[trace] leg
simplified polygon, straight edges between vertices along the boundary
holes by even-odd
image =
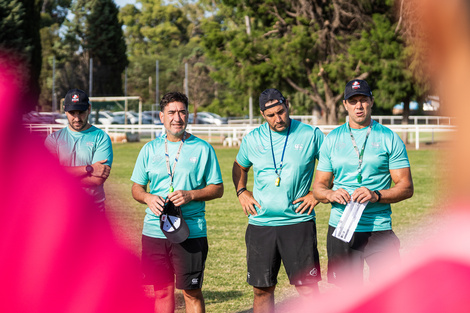
[[[175,308],[174,285],[172,284],[165,287],[159,289],[155,289],[155,303],[154,312],[157,313],[173,313],[175,309]]]
[[[340,287],[344,287],[353,288],[358,286],[362,286],[363,282],[364,254],[364,247],[367,242],[370,233],[365,233],[355,232],[350,242],[348,243],[342,241],[332,236],[335,228],[329,225],[327,240],[328,270],[328,281]]]
[[[190,290],[183,290],[183,292],[185,303],[186,309],[186,313],[204,313],[205,311],[205,305],[203,296],[202,291],[201,289],[194,289]]]
[[[301,302],[302,302],[302,307],[306,308],[310,307],[307,305],[313,304],[313,299],[314,301],[315,297],[319,295],[319,291],[318,284],[313,284],[311,285],[295,286],[298,293],[299,293]]]
[[[398,238],[392,230],[387,231],[381,231],[373,232],[365,248],[364,255],[365,253],[365,258],[370,270],[369,281],[373,282],[377,282],[381,276],[388,272],[396,270],[400,263],[400,255],[399,250],[400,246],[400,242]]]
[[[274,293],[276,285],[271,287],[253,287],[254,295],[253,309],[253,313],[274,313]]]

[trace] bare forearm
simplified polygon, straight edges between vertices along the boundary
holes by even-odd
[[[207,201],[222,197],[224,192],[224,187],[222,183],[220,184],[214,184],[208,185],[205,187],[201,189],[189,191],[191,192],[193,201]]]
[[[394,203],[399,202],[412,197],[414,190],[413,186],[400,186],[396,185],[389,189],[379,190],[382,196],[381,195],[380,203]]]
[[[246,188],[248,176],[248,171],[244,169],[236,162],[234,162],[232,170],[232,178],[235,189],[235,190],[239,190],[242,188]]]
[[[145,198],[150,194],[146,192],[146,185],[145,187],[137,184],[134,184],[132,187],[132,195],[134,199],[140,203],[145,204],[147,204],[145,200]]]
[[[329,188],[323,185],[315,184],[312,191],[314,196],[316,200],[320,201],[322,203],[330,203],[329,196],[333,191]]]

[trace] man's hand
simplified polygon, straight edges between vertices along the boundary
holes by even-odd
[[[193,200],[193,193],[190,191],[182,190],[178,190],[173,192],[168,195],[168,199],[172,201],[173,202],[175,206],[181,206]]]
[[[361,187],[357,189],[356,189],[351,196],[352,200],[356,202],[363,203],[367,201],[369,201],[372,203],[374,203],[378,201],[378,195],[374,192],[365,187]]]
[[[151,193],[147,193],[145,196],[144,200],[146,204],[147,204],[149,208],[155,215],[160,216],[162,213],[165,202],[163,198],[159,196],[150,194]]]
[[[255,205],[259,207],[261,210],[261,207],[258,202],[254,199],[253,194],[253,193],[247,190],[245,190],[240,194],[238,198],[240,203],[241,204],[243,209],[246,216],[253,215],[257,215],[257,211],[256,210]]]
[[[99,161],[91,165],[93,168],[93,172],[91,176],[99,177],[102,178],[106,179],[109,177],[111,168],[110,166],[103,164],[108,161],[107,160],[106,158],[105,160]]]
[[[314,192],[309,192],[308,194],[303,197],[297,199],[292,203],[295,204],[301,202],[302,202],[296,210],[295,212],[298,213],[302,214],[308,209],[307,215],[310,215],[314,208],[319,202],[319,201],[314,198],[313,193]]]
[[[338,189],[334,191],[330,189],[328,193],[327,194],[327,198],[330,203],[335,202],[345,205],[349,202],[350,202],[351,198],[349,194],[345,189],[341,188]]]

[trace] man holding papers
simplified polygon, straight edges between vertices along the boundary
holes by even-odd
[[[376,279],[381,268],[393,266],[399,263],[399,241],[392,229],[390,202],[394,203],[410,198],[413,194],[413,183],[406,148],[399,136],[388,128],[372,120],[371,111],[374,101],[370,87],[365,80],[354,80],[347,83],[344,94],[343,104],[349,116],[349,121],[331,132],[326,138],[320,150],[320,157],[313,187],[315,198],[324,203],[332,203],[327,240],[328,266],[328,282],[341,286],[362,284],[364,263],[366,261],[370,269],[370,280]],[[393,180],[394,186],[390,187]]]

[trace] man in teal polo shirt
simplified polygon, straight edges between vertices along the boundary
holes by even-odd
[[[312,295],[318,291],[318,282],[321,278],[317,245],[314,207],[318,203],[309,190],[312,182],[315,163],[324,137],[323,133],[316,127],[310,126],[289,118],[289,103],[277,89],[266,89],[259,97],[260,112],[267,122],[254,130],[244,137],[233,167],[233,180],[240,203],[245,213],[249,218],[249,224],[246,231],[247,263],[248,268],[247,281],[253,287],[254,293],[253,312],[274,312],[274,294],[279,269],[282,260],[291,284],[296,286],[297,290],[303,299],[311,299]],[[253,192],[246,190],[248,171],[252,166],[254,171],[254,183]]]
[[[109,176],[113,159],[113,155],[112,144],[109,136],[102,130],[90,124],[88,120],[91,108],[87,94],[83,91],[79,89],[73,89],[67,92],[64,101],[64,109],[68,122],[68,126],[59,131],[53,133],[48,136],[45,141],[45,145],[51,153],[55,155],[59,160],[61,165],[72,175],[80,179],[84,190],[94,199],[98,212],[105,213],[105,194],[103,185]]]
[[[411,197],[413,193],[413,183],[406,148],[399,136],[388,128],[372,120],[371,115],[374,101],[370,87],[365,80],[353,80],[346,84],[343,104],[349,116],[348,122],[330,132],[322,146],[313,188],[315,196],[322,203],[332,203],[327,241],[328,259],[328,281],[341,286],[362,284],[364,260],[369,264],[371,280],[377,279],[377,275],[382,268],[390,268],[399,263],[399,241],[392,229],[390,203],[395,203]],[[366,205],[354,229],[349,229],[352,235],[349,240],[340,238],[339,232],[335,232],[347,204],[352,201]],[[393,180],[394,186],[390,187]]]
[[[205,201],[223,197],[223,186],[221,172],[215,152],[211,145],[185,131],[188,121],[188,98],[183,93],[171,92],[164,95],[160,103],[161,110],[160,117],[166,130],[166,135],[149,142],[140,150],[131,179],[134,183],[132,187],[133,197],[139,202],[147,205],[142,238],[142,266],[146,281],[154,285],[155,295],[155,307],[157,312],[174,312],[175,304],[174,298],[175,278],[176,276],[176,288],[183,290],[187,312],[205,312],[202,288],[204,268],[208,251],[207,234],[205,215]],[[165,200],[173,202],[175,206],[180,206],[185,220],[189,228],[189,237],[181,243],[173,243],[168,240],[160,228],[160,220]]]

